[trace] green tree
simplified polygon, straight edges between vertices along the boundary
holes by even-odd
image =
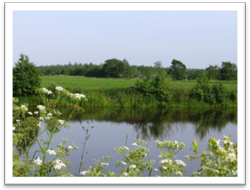
[[[237,68],[236,64],[229,62],[222,62],[222,64],[220,68],[220,74],[221,80],[237,80]]]
[[[21,53],[19,61],[16,64],[15,62],[15,66],[13,69],[13,95],[14,97],[19,96],[28,96],[34,94],[36,89],[39,88],[41,81],[39,74],[39,72],[34,64],[30,62],[28,56]]]
[[[205,71],[206,71],[206,75],[207,75],[209,79],[213,79],[216,80],[220,79],[220,73],[219,68],[216,64],[215,66],[211,65],[208,67],[207,67]]]
[[[170,63],[173,64],[169,67],[171,68],[170,72],[172,76],[172,79],[176,80],[180,80],[185,79],[186,69],[185,63],[184,65],[181,61],[173,59],[174,60]]]
[[[127,60],[125,58],[123,61],[113,58],[114,59],[110,59],[106,60],[103,66],[103,72],[105,77],[121,78],[130,77],[131,73],[131,69],[129,64]]]

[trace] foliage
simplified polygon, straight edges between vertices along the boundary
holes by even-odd
[[[29,61],[29,59],[27,55],[21,54],[20,57],[19,61],[16,63],[15,62],[15,66],[13,69],[13,95],[14,97],[21,96],[26,96],[35,94],[35,90],[40,87],[41,80],[39,75],[39,71],[33,63]]]
[[[214,80],[219,80],[220,78],[220,71],[218,66],[216,64],[215,66],[211,65],[208,67],[207,67],[205,71],[206,71],[206,75],[207,75],[209,79]]]
[[[150,158],[150,153],[149,149],[143,146],[146,142],[140,139],[135,139],[135,142],[131,144],[134,148],[134,150],[130,150],[126,145],[115,148],[116,152],[122,155],[123,160],[117,160],[115,163],[117,167],[122,168],[120,172],[116,174],[108,169],[109,163],[111,157],[102,157],[101,159],[95,160],[93,164],[97,167],[90,166],[88,170],[80,172],[81,176],[92,177],[140,177],[149,176],[168,177],[183,177],[186,171],[185,168],[187,166],[185,162],[175,158],[178,152],[185,148],[185,143],[174,141],[154,141],[161,152],[159,156],[161,160],[157,169],[152,166],[156,162]],[[192,173],[190,177],[198,177],[202,176],[207,177],[226,177],[228,176],[237,177],[237,144],[233,144],[228,136],[224,136],[224,147],[220,147],[218,139],[211,138],[208,143],[208,151],[204,151],[201,156],[199,154],[197,142],[193,140],[192,146],[192,150],[196,155],[186,155],[185,158],[189,160],[197,159],[201,161],[201,169]],[[160,176],[157,173],[158,170],[160,172]]]
[[[193,98],[198,100],[199,101],[203,101],[212,104],[218,103],[222,103],[225,100],[226,96],[227,96],[225,87],[221,84],[219,84],[211,85],[211,82],[207,76],[207,75],[204,74],[197,78],[197,83],[195,87],[191,90],[190,95]]]
[[[223,145],[223,147],[220,146],[220,140],[213,138],[210,139],[208,143],[208,151],[203,151],[201,155],[199,155],[197,142],[195,140],[192,144],[192,150],[195,154],[195,156],[187,155],[186,158],[189,159],[199,159],[201,162],[201,167],[202,168],[197,171],[192,173],[191,176],[198,177],[198,176],[213,177],[224,177],[228,176],[237,177],[237,157],[238,153],[237,148],[237,144],[233,144],[230,140],[230,136],[224,136]]]
[[[172,79],[176,80],[180,80],[185,79],[186,72],[186,68],[185,63],[184,65],[181,61],[174,59],[173,59],[171,63],[172,65],[170,66],[171,70],[170,71],[172,78]]]
[[[103,72],[105,77],[121,78],[122,77],[127,78],[125,77],[130,77],[131,73],[131,69],[129,64],[127,60],[125,58],[123,61],[116,59],[109,59],[107,60],[106,60],[103,66]]]
[[[229,62],[222,62],[222,64],[220,68],[220,74],[221,80],[237,80],[237,68],[236,64]]]
[[[79,149],[73,144],[66,147],[67,139],[63,139],[63,143],[58,145],[56,150],[49,149],[52,138],[64,127],[70,127],[65,120],[57,119],[61,113],[55,107],[56,103],[60,98],[62,96],[66,96],[75,102],[75,107],[74,111],[82,112],[84,110],[77,105],[81,99],[85,99],[85,96],[81,94],[73,94],[58,86],[56,89],[56,99],[53,101],[47,97],[52,95],[51,91],[45,88],[38,89],[38,92],[43,100],[43,105],[37,105],[38,110],[33,112],[28,110],[28,105],[19,105],[18,98],[13,98],[13,144],[18,152],[13,151],[13,176],[70,176],[69,172],[65,169],[72,166],[70,162],[66,158],[71,150]],[[30,149],[34,142],[38,144],[40,149],[36,151],[32,158],[30,160]],[[52,160],[46,161],[47,154],[52,156]],[[26,155],[23,161],[20,156],[22,154]],[[39,156],[35,158],[35,157],[38,152]]]
[[[170,101],[173,95],[171,91],[171,86],[169,80],[168,82],[166,78],[163,73],[163,75],[158,75],[155,77],[151,79],[150,78],[146,78],[141,81],[139,80],[136,84],[136,86],[137,90],[138,90],[146,96],[155,96],[160,102],[164,102],[166,103]]]

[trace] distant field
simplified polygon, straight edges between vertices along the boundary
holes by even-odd
[[[89,78],[78,76],[42,76],[41,79],[41,86],[44,87],[49,87],[50,84],[54,84],[58,86],[61,86],[65,88],[79,88],[89,90],[103,89],[118,88],[125,88],[129,87],[134,86],[136,82],[139,79],[128,79],[100,78]],[[195,86],[196,82],[197,81],[188,81],[182,80],[184,81],[171,81],[173,89],[174,88],[183,88],[190,89]],[[237,81],[212,81],[212,84],[219,83],[223,83],[223,84],[227,89],[232,90],[237,90]]]

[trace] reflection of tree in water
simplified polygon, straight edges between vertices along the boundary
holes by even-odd
[[[235,110],[235,112],[231,112],[220,110],[205,110],[207,111],[199,112],[195,113],[190,119],[191,121],[195,126],[195,133],[200,136],[200,139],[204,138],[209,132],[213,130],[216,131],[220,132],[226,125],[228,122],[237,123],[237,114]]]
[[[184,109],[171,108],[167,109],[147,108],[141,109],[118,108],[120,109],[108,108],[102,108],[88,109],[82,114],[78,114],[73,116],[71,120],[80,122],[84,120],[110,121],[118,123],[123,122],[129,123],[134,126],[134,130],[137,132],[137,136],[145,140],[149,140],[150,138],[159,139],[164,139],[174,133],[178,130],[184,130],[187,123],[192,123],[195,127],[195,133],[202,139],[206,135],[212,130],[220,132],[229,122],[233,123],[237,123],[237,109],[203,109],[196,108]],[[67,116],[67,110],[62,111],[63,115]]]

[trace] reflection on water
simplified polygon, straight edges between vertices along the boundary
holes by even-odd
[[[78,121],[80,122],[85,120],[106,121],[110,122],[121,123],[125,122],[134,126],[134,129],[137,133],[137,137],[146,140],[150,140],[150,138],[159,139],[163,139],[173,134],[174,131],[183,130],[186,126],[187,123],[194,125],[196,134],[202,140],[211,130],[220,132],[229,122],[237,125],[237,109],[200,109],[196,108],[184,109],[167,109],[167,110],[151,108],[143,109],[134,109],[124,108],[120,109],[110,108],[87,108],[83,114],[76,114],[72,117],[70,121]],[[71,110],[67,108],[62,109],[62,119],[67,119],[68,114]]]
[[[52,140],[50,148],[56,149],[56,146],[60,143],[62,138],[68,138],[70,143],[73,143],[79,147],[79,151],[73,151],[68,158],[74,167],[70,169],[71,174],[78,175],[80,171],[85,170],[92,164],[93,160],[106,156],[112,156],[113,158],[108,169],[117,173],[122,172],[114,164],[116,160],[121,160],[122,158],[114,152],[114,148],[125,145],[126,136],[128,136],[128,147],[132,150],[131,144],[135,138],[140,138],[146,141],[150,150],[151,159],[157,160],[154,166],[156,169],[160,160],[159,156],[160,152],[156,147],[155,140],[167,140],[183,142],[187,147],[178,153],[177,158],[182,160],[187,163],[187,172],[184,176],[188,176],[194,171],[200,170],[200,163],[196,161],[187,162],[184,158],[185,155],[191,154],[190,149],[193,140],[197,140],[199,151],[206,150],[208,141],[211,137],[223,139],[223,135],[232,135],[232,141],[237,142],[237,109],[200,109],[196,108],[184,109],[161,109],[149,108],[145,109],[113,108],[86,108],[84,114],[74,114],[68,122],[72,127],[69,129],[64,129],[57,134]],[[60,108],[62,114],[60,119],[66,120],[71,112],[71,108]],[[31,156],[39,147],[34,144],[31,151]],[[89,139],[86,141],[86,136]]]

